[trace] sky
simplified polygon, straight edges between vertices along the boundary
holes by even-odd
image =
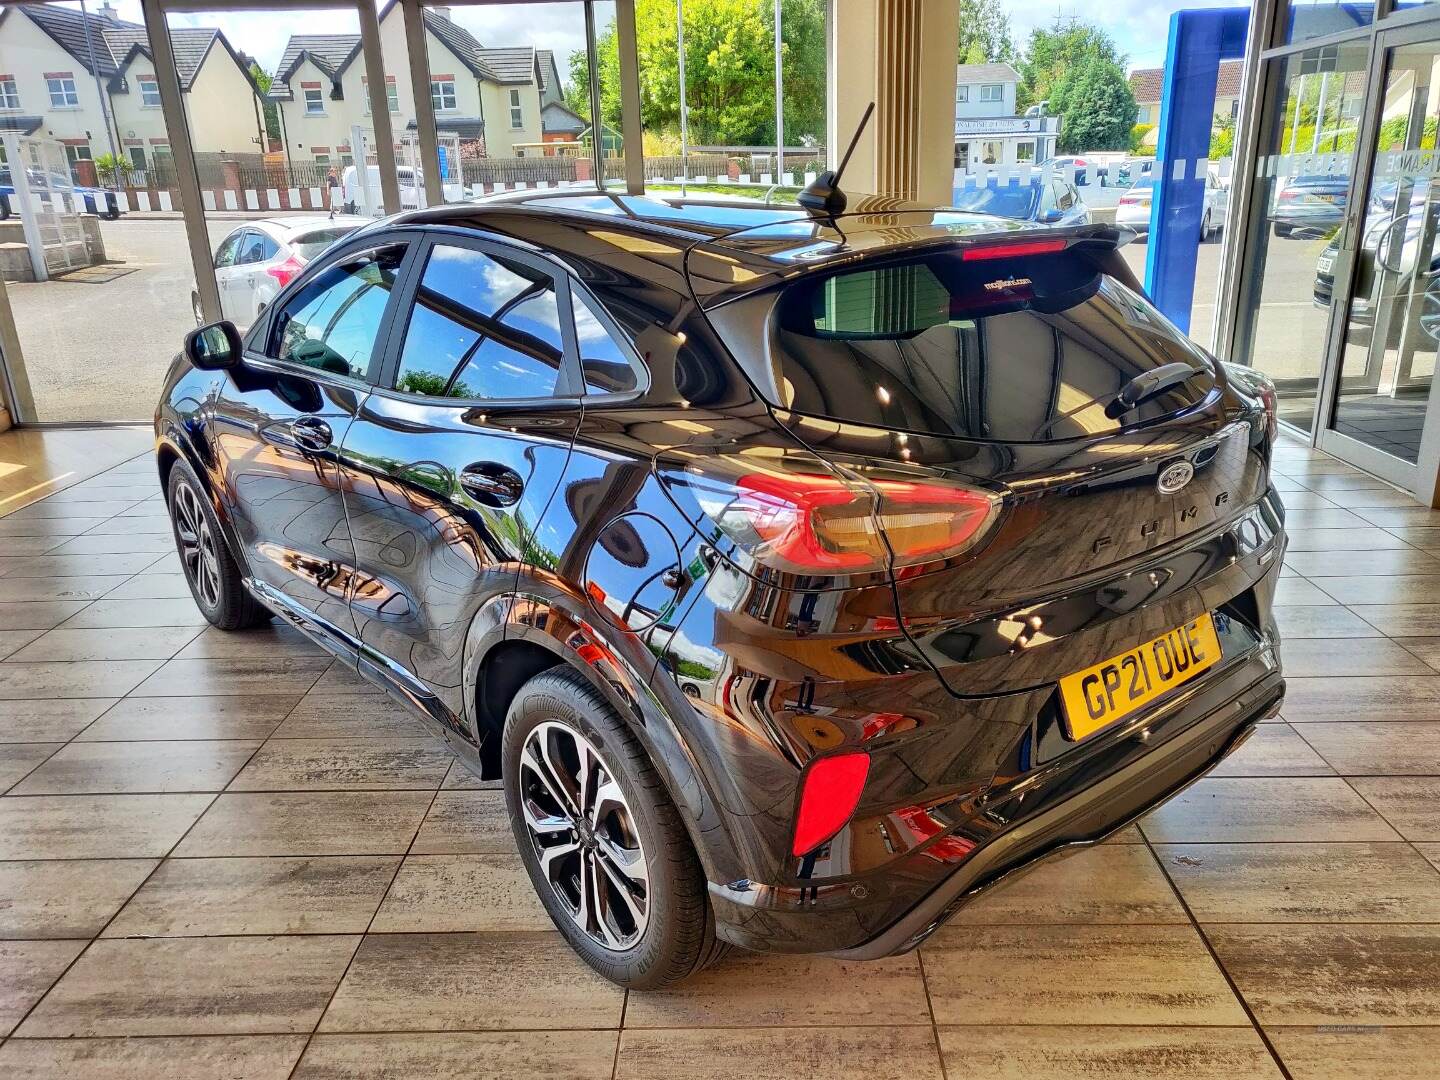
[[[1139,0],[1098,4],[1091,0],[1003,0],[1016,41],[1023,46],[1033,28],[1050,25],[1056,17],[1075,16],[1097,24],[1110,33],[1128,59],[1128,68],[1163,66],[1170,14],[1182,8],[1237,6],[1234,0]],[[552,3],[533,5],[454,6],[452,18],[488,46],[530,44],[555,50],[563,74],[569,54],[584,45],[583,23],[578,4]],[[336,10],[300,10],[269,12],[171,14],[172,25],[219,26],[238,48],[256,57],[267,71],[273,71],[290,33],[359,33],[356,16]],[[114,0],[122,18],[141,22],[139,0]],[[597,25],[602,26],[613,18],[613,3],[597,7]]]

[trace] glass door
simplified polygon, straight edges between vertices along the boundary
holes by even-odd
[[[1440,451],[1440,424],[1428,408],[1440,342],[1440,250],[1436,234],[1440,219],[1440,158],[1437,154],[1437,126],[1440,122],[1440,36],[1433,25],[1380,33],[1376,55],[1382,59],[1362,160],[1368,162],[1368,176],[1362,176],[1343,247],[1334,254],[1348,262],[1348,305],[1337,317],[1335,352],[1320,407],[1320,447],[1422,496],[1416,489],[1420,475],[1434,476]]]

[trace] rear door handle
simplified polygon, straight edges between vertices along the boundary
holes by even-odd
[[[524,488],[524,480],[519,474],[509,467],[497,462],[477,462],[466,466],[460,472],[459,481],[461,488],[468,494],[482,504],[494,507],[503,507],[513,505],[521,498]]]
[[[303,448],[318,451],[328,449],[333,443],[333,433],[328,423],[318,417],[310,416],[301,416],[292,421],[290,428],[292,436],[297,444]]]

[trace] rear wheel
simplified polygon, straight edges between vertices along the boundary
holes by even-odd
[[[270,614],[245,588],[239,571],[220,532],[218,521],[201,484],[188,464],[180,460],[172,467],[167,487],[167,500],[172,527],[185,576],[198,608],[208,621],[220,629],[235,630],[261,625],[269,620]]]
[[[724,951],[716,939],[703,871],[676,809],[643,749],[602,695],[577,672],[560,666],[543,672],[522,687],[509,708],[503,740],[502,759],[507,808],[523,862],[546,911],[574,949],[594,970],[619,985],[638,989],[657,989],[678,983],[716,960]]]

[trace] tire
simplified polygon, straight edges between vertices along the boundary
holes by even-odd
[[[208,496],[190,466],[184,460],[175,462],[168,479],[166,497],[174,536],[187,583],[199,610],[212,625],[227,631],[249,628],[269,622],[270,614],[243,585],[239,570],[225,542]]]
[[[703,870],[674,804],[644,750],[603,696],[581,674],[563,666],[541,672],[522,687],[508,710],[501,749],[506,805],[522,860],[546,911],[580,957],[599,974],[625,988],[651,990],[676,985],[719,959],[727,949],[716,938]],[[586,877],[601,884],[601,893],[582,893]],[[622,902],[621,882],[631,902]],[[582,771],[581,758],[593,763]],[[565,848],[564,854],[541,856]]]
[[[1213,233],[1210,214],[1207,210],[1203,215],[1201,225],[1199,242],[1202,244],[1209,242],[1212,237]]]

